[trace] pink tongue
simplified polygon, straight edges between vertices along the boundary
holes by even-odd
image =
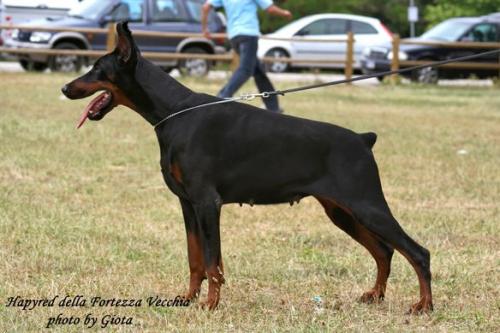
[[[77,129],[79,129],[84,123],[88,117],[89,113],[100,100],[105,97],[105,93],[101,93],[101,94],[94,98],[86,107],[80,118],[80,119],[77,125]]]
[[[79,129],[84,123],[88,117],[91,105],[88,105],[85,109],[81,116],[79,121],[77,125],[77,129]]]

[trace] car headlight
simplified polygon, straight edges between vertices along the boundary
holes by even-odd
[[[398,54],[398,56],[399,60],[403,61],[408,60],[408,54],[405,52],[400,51]],[[393,60],[394,55],[392,51],[390,51],[387,56],[388,60]]]
[[[19,35],[19,29],[16,29],[12,30],[11,34],[11,38],[15,40],[17,40]]]
[[[366,57],[370,57],[369,56],[371,52],[371,48],[369,47],[367,47],[363,49],[362,55]]]
[[[35,31],[31,34],[30,38],[30,42],[39,43],[48,42],[52,36],[52,33],[50,32],[43,32]]]

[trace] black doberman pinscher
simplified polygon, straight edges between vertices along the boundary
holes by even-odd
[[[338,126],[265,111],[250,105],[234,102],[212,105],[180,114],[165,121],[155,128],[161,151],[161,166],[164,179],[170,190],[178,196],[182,207],[187,235],[190,283],[186,298],[192,299],[198,296],[203,280],[208,278],[208,297],[205,305],[212,309],[218,305],[224,277],[220,245],[219,219],[222,205],[233,203],[268,204],[291,203],[312,195],[321,203],[331,221],[368,250],[377,263],[378,273],[374,287],[360,297],[363,302],[377,302],[383,299],[394,249],[398,250],[413,266],[418,276],[420,287],[420,301],[411,307],[410,313],[420,313],[432,310],[430,253],[406,234],[393,216],[384,197],[376,163],[371,149],[377,139],[374,133],[359,134]],[[61,88],[69,99],[80,99],[102,91],[86,108],[78,126],[87,119],[100,120],[119,103],[136,111],[152,125],[179,111],[220,100],[213,96],[196,93],[179,83],[161,69],[142,57],[125,22],[117,24],[118,42],[115,51],[98,59],[90,71]]]

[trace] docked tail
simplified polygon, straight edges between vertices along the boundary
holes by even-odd
[[[376,134],[372,132],[367,132],[369,133],[363,133],[359,134],[361,137],[366,146],[372,149],[377,140],[377,136]]]

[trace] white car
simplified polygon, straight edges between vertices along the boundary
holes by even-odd
[[[53,18],[62,16],[82,0],[0,0],[0,24],[22,24],[30,20],[49,17]],[[3,42],[11,37],[12,30],[8,29],[0,29],[0,46],[2,46]]]
[[[320,14],[305,17],[290,23],[273,33],[263,36],[259,41],[258,58],[269,57],[279,58],[283,57],[301,60],[324,60],[345,61],[346,55],[347,43],[322,42],[308,41],[308,39],[319,40],[338,39],[347,41],[347,34],[350,30],[355,34],[354,53],[354,68],[358,69],[362,68],[360,62],[363,50],[370,46],[392,41],[392,32],[377,19],[369,17],[345,14]],[[343,68],[344,64],[289,63],[277,61],[266,63],[266,70],[273,72],[286,72],[290,67]],[[268,39],[264,37],[281,38],[300,38],[300,41],[285,41]]]

